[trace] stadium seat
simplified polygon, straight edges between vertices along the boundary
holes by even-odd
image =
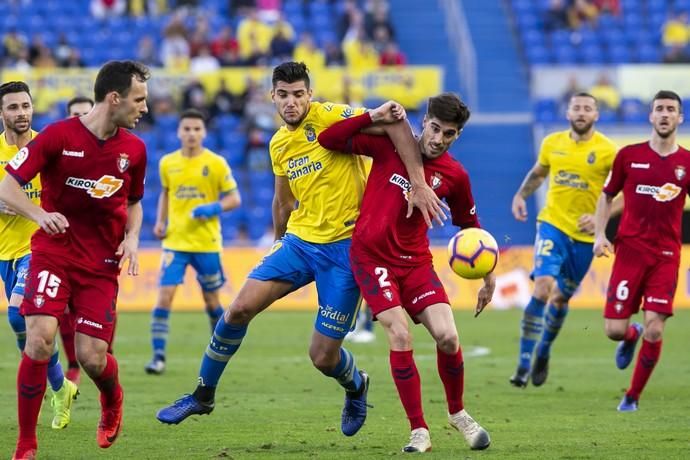
[[[648,114],[648,108],[641,100],[634,98],[624,98],[621,102],[620,110],[622,122],[631,123],[643,123],[647,122]]]
[[[549,49],[544,46],[533,45],[526,48],[526,52],[527,58],[529,63],[533,65],[548,64],[552,62],[550,53]]]
[[[600,45],[596,44],[589,45],[581,45],[580,50],[581,59],[584,64],[603,64],[605,61],[604,54]]]
[[[608,48],[608,62],[616,64],[628,63],[631,62],[631,53],[626,45],[619,44],[617,45],[613,45]]]
[[[536,101],[535,108],[535,117],[538,122],[547,123],[553,122],[557,120],[558,116],[558,103],[553,99],[540,99]]]
[[[578,62],[575,48],[571,45],[567,44],[554,47],[554,55],[556,63],[561,64],[573,64]]]
[[[661,51],[658,47],[651,44],[645,44],[640,46],[638,50],[639,56],[639,61],[643,63],[652,63],[661,61]]]

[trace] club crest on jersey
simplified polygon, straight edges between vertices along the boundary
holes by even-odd
[[[387,289],[386,288],[383,292],[383,296],[389,301],[392,301],[393,297],[393,295],[391,291]]]
[[[45,300],[43,296],[44,295],[39,294],[34,297],[34,302],[37,308],[41,308],[45,304]]]
[[[202,169],[202,173],[201,173],[203,177],[207,177],[209,173],[209,168],[206,164]]]
[[[120,153],[117,161],[117,165],[120,172],[123,173],[127,170],[130,164],[128,154],[124,153]]]
[[[113,195],[122,187],[124,180],[115,177],[110,175],[105,175],[96,180],[72,177],[68,177],[65,184],[72,187],[86,190],[91,197],[99,199],[111,197]]]
[[[316,135],[314,127],[310,124],[307,124],[304,128],[306,139],[310,142],[312,142],[316,140]]]
[[[587,158],[587,163],[590,164],[594,164],[596,160],[596,155],[594,151],[593,151],[591,152],[590,152]]]
[[[677,165],[674,170],[675,177],[680,181],[681,180],[685,177],[686,173],[686,171],[685,167],[681,165]]]
[[[441,174],[437,172],[433,174],[435,175],[431,177],[431,188],[434,190],[438,189],[441,186],[442,178]]]

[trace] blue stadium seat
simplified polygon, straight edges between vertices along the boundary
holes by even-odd
[[[544,46],[533,45],[526,48],[526,52],[527,58],[530,64],[534,65],[551,63],[551,55],[549,49]]]
[[[241,122],[241,118],[237,116],[230,114],[222,114],[215,118],[214,122],[216,130],[220,132],[220,133],[233,131],[239,126]]]
[[[579,50],[580,51],[581,59],[584,64],[603,64],[605,61],[604,54],[600,45],[596,44],[591,44],[589,45],[582,45]]]
[[[609,28],[601,30],[600,35],[603,41],[607,46],[626,45],[626,35],[623,31],[616,27],[617,28]]]
[[[556,63],[561,64],[570,64],[577,63],[577,57],[575,48],[571,45],[567,44],[554,47],[554,54]]]
[[[537,29],[524,29],[521,34],[521,38],[524,46],[527,51],[534,46],[545,46],[545,34],[541,31]]]
[[[631,53],[626,45],[613,45],[608,48],[608,61],[615,64],[628,63],[632,62]]]
[[[648,108],[642,101],[636,98],[624,98],[621,102],[620,111],[622,120],[627,123],[643,123],[647,122],[648,114]]]
[[[571,32],[566,30],[557,30],[552,32],[550,36],[550,41],[553,48],[554,49],[558,47],[564,46],[572,44],[571,39]]]
[[[535,115],[536,121],[543,123],[548,123],[556,121],[558,118],[558,104],[556,100],[552,99],[538,99],[535,104]]]
[[[647,0],[647,13],[653,15],[657,14],[661,14],[666,15],[668,11],[671,3],[667,0]]]
[[[648,63],[661,62],[662,58],[662,54],[660,48],[652,44],[646,44],[640,46],[638,50],[639,56],[639,61],[643,63]]]
[[[599,118],[598,122],[603,124],[607,124],[614,123],[618,121],[618,115],[614,111],[606,109],[602,109],[599,113]]]

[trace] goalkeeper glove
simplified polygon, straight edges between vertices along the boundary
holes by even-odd
[[[201,205],[197,206],[192,212],[193,218],[210,218],[219,215],[222,211],[222,207],[220,202],[215,202],[209,204]]]

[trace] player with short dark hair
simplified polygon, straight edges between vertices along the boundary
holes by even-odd
[[[25,293],[26,280],[29,269],[31,256],[30,252],[31,236],[39,228],[34,222],[16,213],[0,201],[0,233],[2,237],[0,244],[0,272],[8,301],[8,320],[16,335],[18,348],[23,352],[26,341],[26,322],[19,309]],[[33,103],[28,85],[20,81],[12,81],[0,85],[0,115],[3,121],[4,131],[0,136],[0,165],[4,166],[38,134],[31,129],[33,110]],[[54,412],[51,427],[55,429],[62,429],[70,423],[72,404],[78,393],[77,385],[70,379],[65,377],[59,359],[59,354],[56,346],[48,364],[47,374],[52,394],[50,401]],[[21,187],[33,203],[40,204],[41,186],[40,179],[36,177]],[[5,175],[4,167],[0,172],[0,178]]]
[[[536,191],[547,178],[549,183],[545,204],[537,216],[537,233],[535,242],[533,279],[535,284],[532,296],[523,313],[517,370],[509,380],[515,387],[526,387],[530,378],[534,386],[542,385],[548,376],[551,347],[563,325],[568,312],[568,302],[580,284],[591,264],[596,201],[613,162],[617,149],[614,143],[596,129],[595,125],[599,115],[597,101],[592,95],[582,92],[571,96],[566,116],[571,128],[550,134],[543,139],[537,161],[524,179],[512,201],[512,213],[516,220],[527,222],[526,199]],[[533,360],[535,345],[537,354]]]
[[[345,402],[341,419],[341,431],[348,436],[356,434],[364,423],[367,412],[368,375],[357,368],[353,355],[341,346],[343,338],[350,329],[355,319],[360,293],[353,276],[348,257],[352,233],[365,183],[365,168],[360,158],[328,150],[318,145],[317,136],[322,130],[339,120],[363,113],[365,109],[354,109],[349,106],[312,101],[312,91],[307,67],[303,63],[287,62],[274,67],[271,94],[278,113],[285,123],[274,135],[269,146],[275,180],[275,190],[273,204],[273,221],[276,241],[270,252],[253,270],[217,326],[203,358],[199,375],[199,384],[193,393],[160,410],[156,416],[162,423],[177,424],[194,414],[209,414],[214,408],[215,390],[227,364],[241,344],[251,320],[278,299],[311,282],[316,281],[319,304],[309,350],[313,365],[325,375],[336,380],[345,389]],[[424,217],[441,212],[439,204],[434,200],[425,208]],[[429,198],[430,188],[419,186],[419,192]],[[419,165],[416,178],[421,177],[421,159],[413,158]]]
[[[407,314],[417,323],[422,323],[436,341],[438,370],[445,389],[450,424],[461,432],[472,449],[483,449],[489,446],[490,436],[464,409],[463,399],[464,377],[463,357],[449,300],[433,266],[426,226],[421,216],[417,214],[407,219],[407,196],[410,186],[405,167],[389,138],[359,133],[363,129],[382,120],[393,123],[401,106],[391,101],[368,113],[341,121],[323,131],[318,140],[325,148],[371,156],[373,163],[364,195],[360,215],[356,223],[350,255],[355,278],[376,319],[380,322],[388,337],[390,348],[389,358],[393,379],[411,426],[410,440],[402,452],[424,452],[431,449],[429,430],[423,415],[420,378],[413,358],[412,339],[408,326]],[[454,225],[461,227],[480,227],[467,171],[446,151],[458,138],[471,112],[456,94],[444,93],[429,99],[428,109],[423,122],[423,130],[415,147],[422,151],[425,179],[438,196],[448,200]],[[494,274],[489,274],[479,292],[476,313],[480,313],[491,299],[495,285]]]
[[[153,230],[155,236],[162,240],[163,249],[158,298],[152,313],[151,332],[153,359],[144,367],[148,374],[160,374],[165,371],[167,341],[169,330],[169,318],[176,288],[182,283],[187,266],[191,265],[197,273],[197,280],[201,286],[206,312],[209,317],[212,332],[223,313],[219,293],[226,280],[221,262],[222,240],[220,220],[221,213],[237,208],[241,203],[240,193],[230,168],[223,157],[205,148],[202,143],[206,136],[205,117],[199,110],[189,109],[181,113],[177,133],[181,143],[181,148],[162,157],[159,163],[161,186],[155,224]]]
[[[17,378],[19,433],[14,459],[34,458],[37,450],[36,424],[45,384],[48,361],[51,355],[59,322],[67,305],[74,310],[77,317],[76,349],[79,362],[100,391],[101,417],[97,430],[97,444],[103,448],[110,447],[119,434],[122,420],[123,392],[119,382],[117,360],[107,352],[115,319],[119,271],[128,262],[128,275],[138,275],[137,253],[142,216],[140,201],[143,195],[146,160],[145,144],[129,131],[147,111],[146,105],[148,68],[132,61],[110,61],[101,68],[96,78],[96,105],[86,116],[59,121],[48,126],[5,166],[8,174],[0,183],[0,198],[19,214],[36,222],[41,228],[33,235],[31,268],[26,284],[26,294],[20,308],[27,322],[27,341]],[[40,207],[31,201],[20,188],[40,172],[43,188]]]
[[[609,282],[604,313],[606,334],[611,340],[620,341],[616,351],[616,364],[619,369],[625,369],[633,359],[637,342],[643,338],[629,387],[618,406],[619,412],[637,411],[640,396],[660,357],[665,322],[673,313],[673,302],[677,284],[681,253],[681,221],[686,196],[690,191],[690,152],[677,144],[677,128],[683,121],[682,101],[675,92],[664,90],[654,95],[649,118],[653,130],[649,141],[624,147],[617,155],[610,176],[597,204],[595,219],[595,241],[593,251],[596,256],[607,256],[614,251],[604,232],[610,216],[612,198],[622,191],[625,204],[615,241],[615,257]],[[643,301],[644,326],[638,323],[629,324],[631,316],[639,311]]]
[[[69,118],[82,116],[88,113],[92,109],[94,105],[94,101],[90,98],[85,96],[77,96],[67,101],[67,113]]]

